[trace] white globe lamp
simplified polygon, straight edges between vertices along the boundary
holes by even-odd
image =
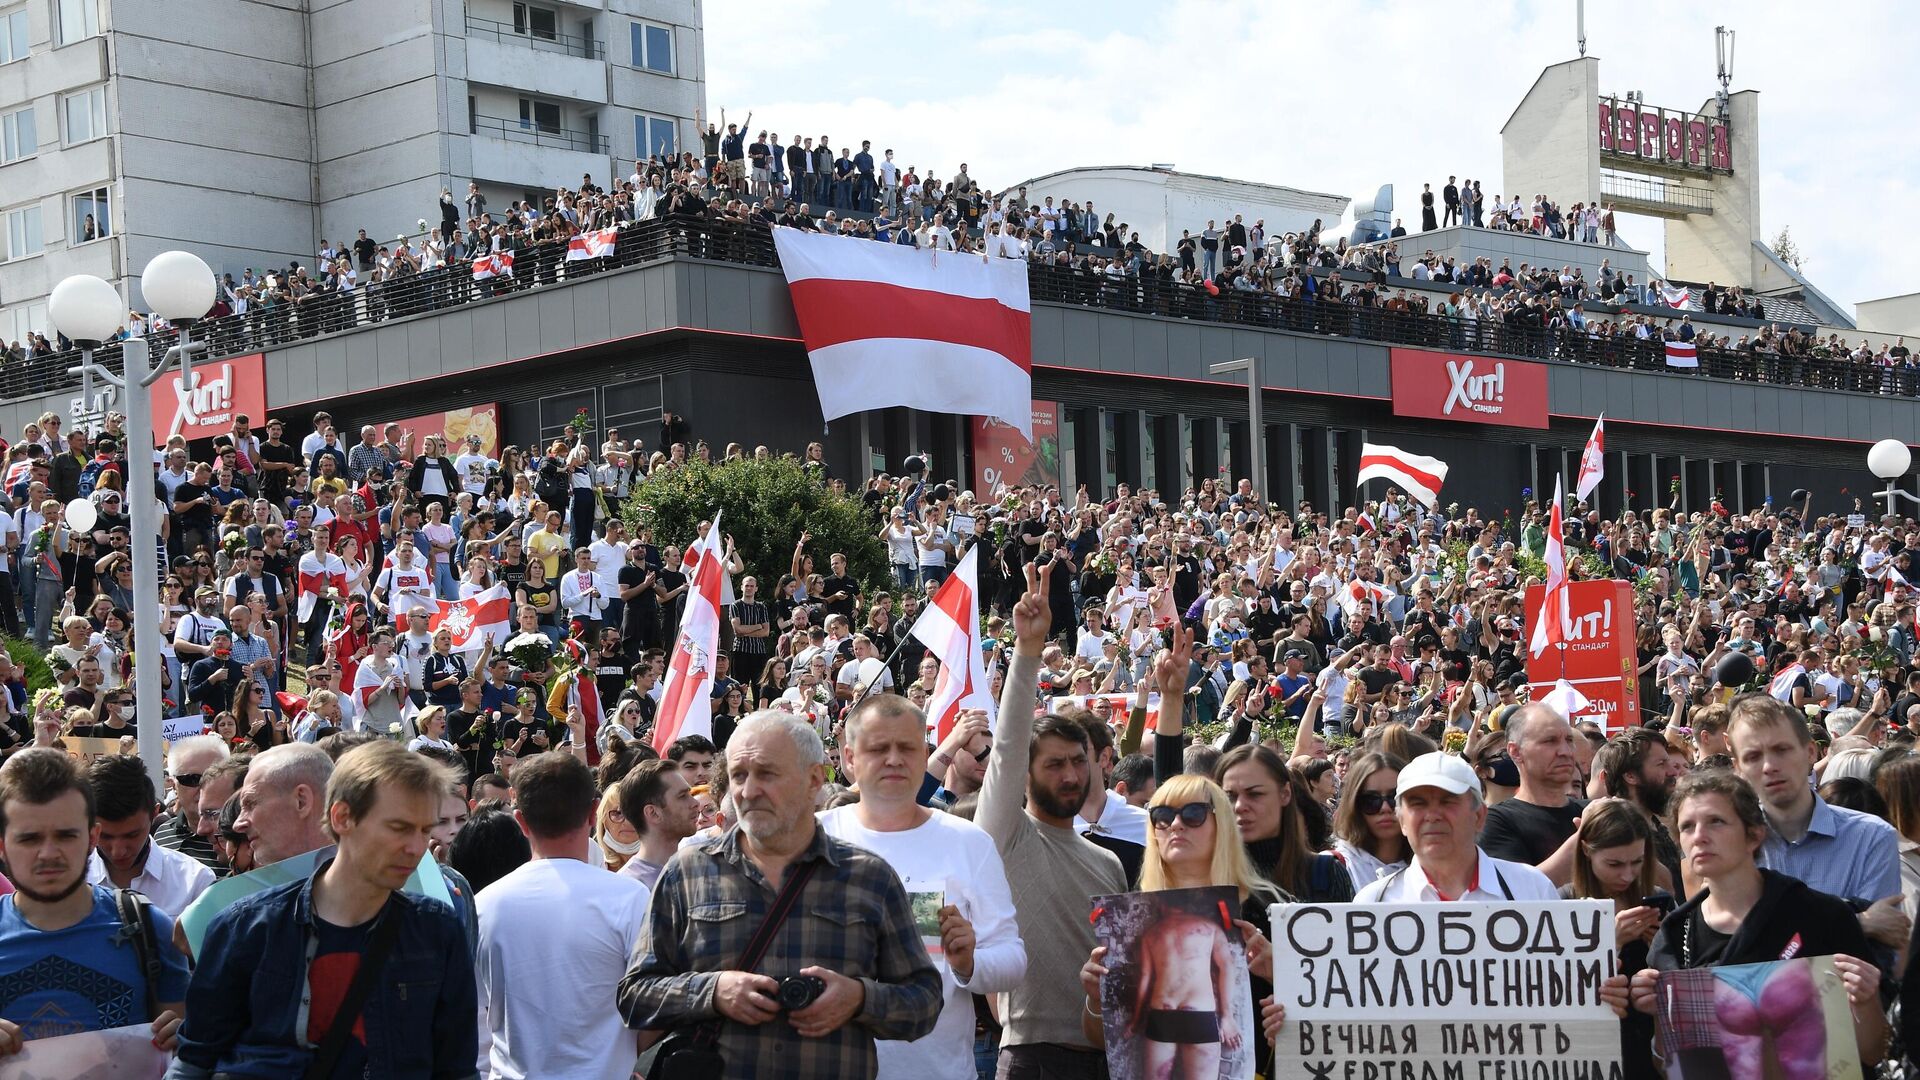
[[[119,292],[103,279],[90,275],[76,275],[64,279],[53,288],[48,301],[48,317],[60,334],[77,343],[94,344],[107,339],[123,324],[126,310]]]
[[[217,284],[211,268],[199,257],[189,252],[175,250],[161,253],[148,263],[142,274],[142,294],[151,310],[176,325],[189,325],[205,316],[213,306],[217,295]]]
[[[1886,481],[1896,480],[1907,474],[1911,467],[1911,451],[1905,443],[1898,439],[1888,438],[1876,442],[1868,451],[1868,466],[1875,476]]]

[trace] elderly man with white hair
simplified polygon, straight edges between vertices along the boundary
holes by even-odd
[[[1376,903],[1558,900],[1558,890],[1544,873],[1527,864],[1492,857],[1474,842],[1488,814],[1478,774],[1463,759],[1436,752],[1419,756],[1400,771],[1395,790],[1395,818],[1415,853],[1406,868],[1365,886],[1355,897],[1355,903]]]
[[[175,812],[164,820],[154,832],[154,840],[162,846],[190,856],[209,868],[218,870],[220,865],[210,840],[197,834],[196,828],[199,816],[201,777],[206,770],[229,757],[230,751],[225,741],[216,735],[207,734],[180,739],[170,749],[166,769],[175,793]]]
[[[617,990],[617,1004],[628,1027],[663,1032],[713,1031],[729,1075],[873,1076],[878,1066],[875,1040],[917,1040],[933,1030],[941,1012],[943,981],[922,944],[906,891],[894,870],[882,858],[828,834],[815,820],[816,797],[826,781],[824,745],[811,726],[789,713],[767,709],[742,719],[727,747],[729,789],[740,827],[678,853],[661,873],[633,961]],[[714,919],[710,914],[719,899],[739,908],[734,918]]]

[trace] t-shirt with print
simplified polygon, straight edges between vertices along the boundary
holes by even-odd
[[[0,898],[0,1017],[19,1026],[21,1038],[28,1040],[148,1023],[146,984],[134,942],[119,940],[121,925],[113,889],[93,884],[94,909],[78,923],[57,931],[42,931],[28,922],[16,908],[13,893]],[[153,932],[162,965],[162,978],[155,997],[158,1002],[178,1002],[184,1000],[189,973],[183,956],[173,944],[173,920],[166,913],[152,908]]]
[[[330,1029],[358,970],[367,947],[374,919],[355,927],[339,927],[316,916],[315,952],[308,969],[310,1005],[306,1038],[315,1045],[322,1043]],[[335,1076],[360,1076],[367,1067],[366,1030],[363,1015],[355,1018],[351,1035],[346,1041],[334,1072]]]

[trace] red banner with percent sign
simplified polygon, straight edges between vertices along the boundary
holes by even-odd
[[[973,488],[976,498],[982,500],[996,499],[1010,489],[1030,485],[1058,485],[1060,481],[1059,441],[1059,407],[1057,402],[1033,401],[1032,406],[1033,440],[1030,444],[1017,429],[999,420],[977,416],[970,419],[974,471]]]
[[[1526,668],[1532,699],[1538,700],[1552,690],[1559,679],[1565,677],[1590,703],[1569,719],[1575,722],[1594,720],[1608,733],[1641,724],[1635,631],[1634,591],[1631,584],[1619,580],[1571,581],[1568,586],[1570,630],[1565,650],[1550,646],[1537,656],[1528,655]],[[1545,586],[1533,585],[1525,593],[1525,616],[1529,634],[1522,634],[1523,646],[1541,613]]]

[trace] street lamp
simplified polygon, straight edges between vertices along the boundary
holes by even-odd
[[[211,269],[198,256],[172,250],[154,258],[143,273],[142,293],[152,311],[179,327],[179,341],[150,369],[147,338],[130,338],[122,342],[123,373],[118,377],[93,363],[93,349],[119,326],[124,308],[117,290],[97,277],[79,275],[62,280],[49,295],[48,316],[60,333],[79,344],[82,361],[68,373],[80,375],[88,398],[95,377],[123,390],[126,417],[126,482],[130,529],[134,603],[133,654],[135,707],[139,752],[156,784],[163,770],[161,730],[164,710],[161,696],[160,557],[139,557],[136,546],[145,538],[159,539],[162,525],[156,505],[154,446],[148,390],[178,358],[182,365],[182,386],[192,387],[191,352],[205,347],[190,340],[190,327],[212,308],[217,288]]]
[[[1899,495],[1920,504],[1920,497],[1896,487],[1898,481],[1909,472],[1912,462],[1911,451],[1905,443],[1898,439],[1888,438],[1876,442],[1868,451],[1868,466],[1874,475],[1887,483],[1886,490],[1874,493],[1886,500],[1888,516],[1894,515],[1895,497]]]
[[[1263,417],[1262,390],[1258,358],[1243,358],[1236,360],[1214,363],[1209,366],[1210,373],[1217,375],[1244,372],[1248,388],[1250,453],[1250,479],[1260,498],[1270,503],[1276,501],[1267,489],[1264,422]]]

